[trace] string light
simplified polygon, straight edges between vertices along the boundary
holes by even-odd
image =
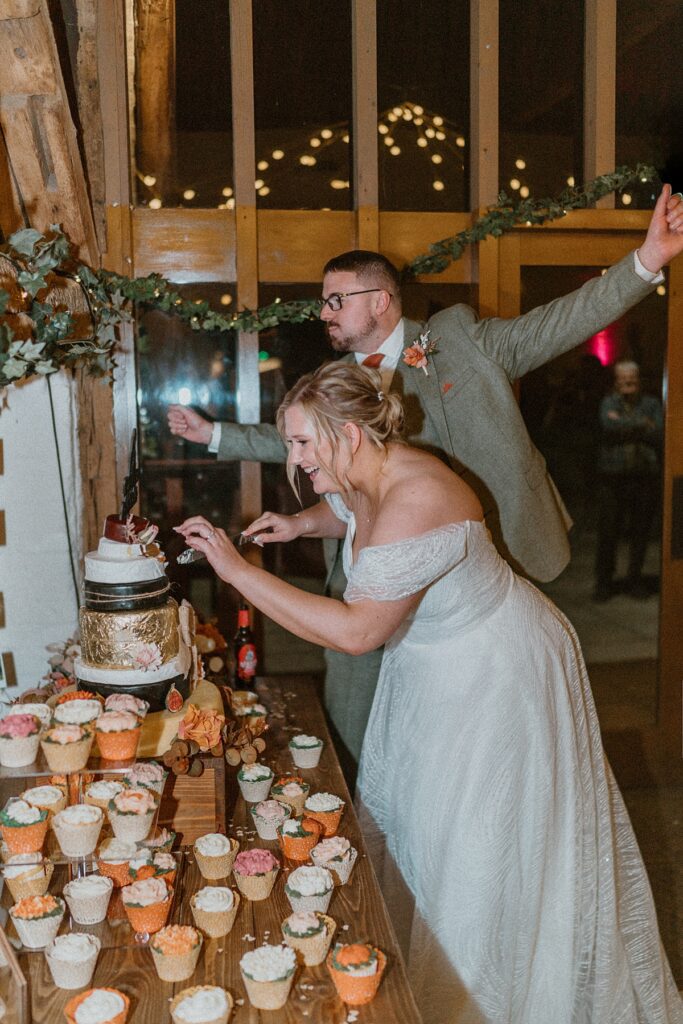
[[[518,158],[515,162],[515,167],[520,170],[522,170],[526,168],[526,162],[523,158]]]
[[[627,206],[632,203],[632,195],[626,192],[622,194],[621,199],[622,203]]]
[[[233,194],[233,189],[230,187],[224,187],[222,190],[222,195],[225,197],[231,197]]]
[[[394,122],[398,119],[396,115],[392,112],[387,113],[387,120]]]
[[[341,179],[332,179],[330,182],[330,186],[336,190],[341,190],[349,187],[349,182]]]
[[[526,186],[522,186],[520,189],[520,195],[522,198],[526,198],[529,196],[530,192],[529,188]]]
[[[228,306],[232,304],[233,298],[230,293],[224,293],[220,298],[220,303],[224,306]]]
[[[258,189],[258,195],[264,197],[270,194],[271,189],[267,186],[265,185]]]
[[[309,140],[310,147],[316,148],[320,146],[321,145],[321,141],[318,137],[314,137]]]
[[[235,207],[235,199],[233,198],[229,198],[226,203],[226,206],[228,210],[233,210]]]
[[[433,124],[439,127],[443,125],[443,119],[441,116],[437,115],[432,118]]]
[[[350,137],[348,133],[347,133],[342,136],[342,141],[347,144],[349,143],[350,139]]]
[[[574,176],[570,176],[566,179],[568,187],[574,187],[575,185],[575,180]]]
[[[397,107],[394,107],[392,112],[398,117],[402,115],[403,111],[403,107],[399,106],[395,106]]]
[[[257,169],[261,171],[265,171],[269,168],[269,164],[267,160],[262,160],[257,163]]]
[[[388,134],[389,133],[389,129],[387,125],[383,123],[379,123],[381,124],[378,124],[378,130],[379,134],[384,135]]]
[[[195,190],[191,189],[186,189],[183,193],[183,197],[187,200],[191,200],[195,198],[196,194]]]
[[[437,131],[435,134],[437,139],[440,141],[444,141],[446,138],[446,134],[442,131]]]
[[[443,158],[441,154],[436,153],[431,156],[431,161],[435,164],[440,164],[443,162]]]
[[[415,104],[414,106],[413,104],[413,112],[418,115],[422,115],[424,112],[424,108],[420,105]]]
[[[393,146],[394,144],[394,140],[392,136],[388,135],[386,136],[385,136],[383,140],[385,145],[389,147]]]
[[[328,128],[324,128],[320,133],[323,139],[329,139],[333,136],[333,132]]]
[[[666,287],[662,284],[660,284],[656,289],[656,291],[657,295],[661,296],[665,296],[666,294]]]
[[[509,183],[510,187],[514,190],[519,190],[521,186],[521,183],[518,179],[514,178],[512,179],[511,179]]]
[[[403,119],[406,121],[410,121],[413,119],[413,115],[411,111],[408,109],[404,109],[403,114]]]
[[[425,135],[429,138],[434,138],[436,134],[435,130],[433,128],[429,127],[425,129]]]
[[[413,122],[416,126],[420,126],[424,123],[424,119],[421,117],[414,117]]]
[[[142,179],[144,184],[149,187],[153,187],[156,183],[156,177],[152,175],[144,175]]]
[[[435,191],[442,191],[445,189],[445,185],[443,181],[437,179],[433,181],[432,185]]]
[[[460,135],[456,137],[456,145],[461,148],[465,147],[466,143],[466,141],[464,137]]]
[[[400,154],[401,152],[401,148],[397,145],[395,145],[390,148],[390,153],[395,156]]]
[[[149,208],[154,209],[160,209],[162,206],[162,199],[155,197],[149,201]]]
[[[255,189],[257,190],[261,189],[264,185],[264,180],[259,178],[255,180],[254,185]]]
[[[274,160],[281,160],[285,155],[284,151],[281,149],[275,149],[271,155]]]
[[[314,156],[303,154],[299,159],[300,164],[307,166],[315,166],[317,162]]]
[[[428,147],[428,143],[427,139],[421,136],[417,140],[417,145],[422,148]]]

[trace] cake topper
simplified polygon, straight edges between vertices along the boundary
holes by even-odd
[[[134,427],[132,434],[130,451],[129,472],[124,481],[122,503],[120,517],[121,521],[125,522],[130,512],[138,499],[138,492],[139,472],[137,460],[136,436],[137,432]]]

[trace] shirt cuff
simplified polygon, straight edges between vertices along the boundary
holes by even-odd
[[[634,268],[637,275],[644,281],[649,284],[659,284],[665,280],[663,272],[661,270],[655,274],[645,268],[639,259],[638,250],[634,250]]]
[[[217,453],[218,451],[221,439],[221,423],[216,420],[213,425],[211,438],[207,448],[210,453]]]

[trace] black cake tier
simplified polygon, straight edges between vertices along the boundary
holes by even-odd
[[[188,699],[190,690],[189,679],[179,675],[172,678],[160,681],[152,681],[133,686],[129,684],[121,685],[114,683],[95,683],[79,678],[78,687],[89,692],[98,694],[105,698],[116,693],[124,693],[132,695],[148,702],[150,712],[162,711],[166,709],[166,697],[173,686],[178,690],[184,700]]]
[[[140,611],[163,606],[170,595],[170,581],[166,578],[157,579],[124,583],[114,583],[110,584],[85,580],[84,585],[85,606],[92,611],[110,612],[123,611]]]

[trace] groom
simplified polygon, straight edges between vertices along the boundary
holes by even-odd
[[[538,450],[532,445],[510,383],[604,329],[652,291],[663,278],[661,268],[683,250],[683,197],[665,186],[655,207],[644,243],[601,276],[591,279],[577,291],[511,320],[478,319],[472,309],[462,304],[440,311],[423,326],[402,317],[399,273],[380,253],[352,251],[331,259],[324,268],[321,313],[332,347],[347,360],[379,368],[385,387],[403,396],[407,440],[440,456],[476,490],[497,548],[516,570],[540,582],[554,579],[568,563],[570,552],[567,534],[571,521]],[[358,758],[381,659],[381,650],[358,658],[327,650],[325,704],[336,729],[353,757]],[[187,407],[171,406],[168,415],[170,432],[195,442],[204,443],[222,459],[286,462],[286,450],[274,425],[212,424]],[[328,555],[328,594],[341,598],[345,587],[339,547]]]

